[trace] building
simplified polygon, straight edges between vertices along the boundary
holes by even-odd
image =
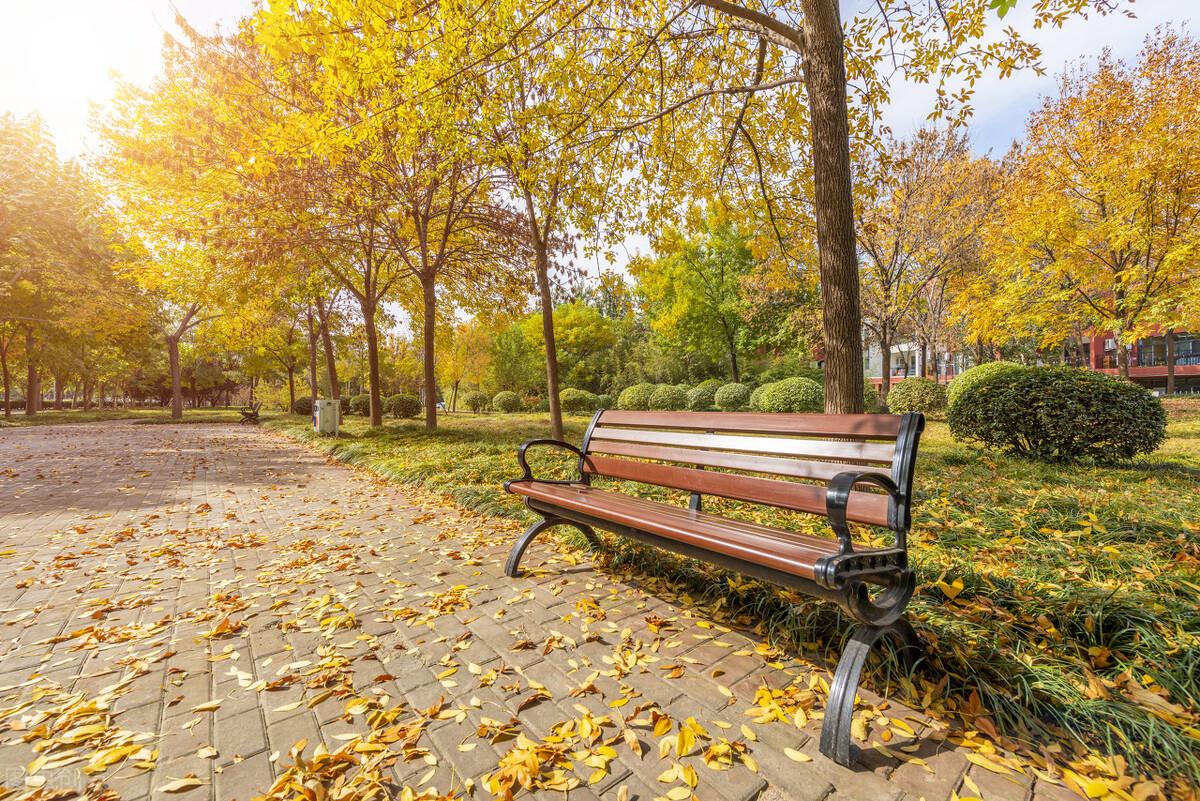
[[[891,379],[893,384],[908,377],[924,375],[945,383],[974,364],[971,354],[964,352],[923,353],[918,344],[906,342],[892,346]],[[1167,346],[1165,334],[1154,334],[1127,346],[1130,379],[1164,395],[1167,385]],[[1064,349],[1061,362],[1116,376],[1119,372],[1116,340],[1110,332],[1083,338]],[[1200,394],[1200,333],[1174,332],[1175,394]],[[868,345],[865,354],[866,376],[879,388],[882,383],[882,357],[878,345]],[[930,362],[928,371],[924,370],[926,359]]]

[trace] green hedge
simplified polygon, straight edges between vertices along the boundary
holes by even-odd
[[[722,385],[722,381],[715,379],[709,379],[702,382],[687,393],[687,408],[693,411],[706,411],[712,409],[715,405],[715,394]]]
[[[730,383],[722,386],[716,391],[714,398],[715,405],[723,411],[736,411],[748,405],[752,394],[750,388],[740,383]]]
[[[682,410],[688,407],[688,389],[681,385],[662,384],[656,388],[649,399],[649,408],[653,410]]]
[[[419,399],[411,394],[401,393],[387,398],[384,402],[384,410],[393,416],[399,418],[409,418],[417,416],[421,411],[422,405]]]
[[[1161,401],[1145,388],[1132,383],[1082,369],[1014,365],[973,381],[958,394],[947,416],[952,434],[958,439],[977,442],[995,449],[1047,462],[1072,462],[1087,458],[1103,463],[1125,461],[1138,454],[1154,452],[1165,439],[1166,416]]]
[[[619,394],[617,401],[617,408],[623,410],[648,410],[650,399],[655,390],[655,385],[648,383],[640,383],[628,387]]]
[[[760,398],[760,405],[764,411],[779,413],[790,412],[821,412],[824,407],[824,391],[820,384],[810,378],[793,377],[772,384],[767,387]]]
[[[462,402],[465,407],[475,413],[479,413],[487,409],[488,405],[488,399],[486,395],[479,391],[471,391],[464,394]]]
[[[368,416],[370,413],[370,396],[366,394],[359,394],[351,397],[349,401],[348,412],[353,415]]]
[[[887,405],[890,412],[900,414],[911,412],[929,413],[945,409],[947,402],[947,391],[945,385],[924,377],[913,377],[901,381],[890,388],[887,399]]]
[[[509,391],[500,391],[492,398],[492,408],[499,412],[508,413],[512,413],[520,411],[523,405],[521,399],[515,392]]]
[[[1002,361],[984,363],[971,368],[952,380],[947,387],[947,407],[953,406],[957,398],[968,388],[993,376],[1015,371],[1019,372],[1025,366],[1012,362]]]
[[[295,414],[305,416],[311,416],[313,409],[313,402],[311,396],[306,396],[297,397],[292,405],[291,411]]]
[[[563,411],[570,413],[592,413],[599,407],[599,397],[590,391],[574,388],[563,388],[559,394],[560,405]]]

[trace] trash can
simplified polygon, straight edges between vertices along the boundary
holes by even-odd
[[[313,423],[315,433],[337,435],[339,419],[339,400],[333,399],[319,399],[314,402],[313,411]]]

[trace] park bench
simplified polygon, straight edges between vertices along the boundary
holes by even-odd
[[[863,665],[873,645],[884,636],[897,642],[902,664],[910,670],[923,646],[903,614],[914,589],[914,574],[908,563],[906,537],[909,528],[914,466],[924,419],[921,414],[881,415],[764,414],[758,413],[600,411],[591,420],[580,447],[554,439],[533,439],[520,446],[517,456],[524,475],[505,483],[506,491],[522,496],[527,507],[542,517],[517,540],[506,563],[506,575],[517,577],[521,558],[534,538],[549,527],[565,525],[577,528],[594,548],[600,545],[594,529],[606,530],[838,604],[857,624],[839,660],[829,694],[820,743],[821,752],[843,765],[854,764],[856,750],[849,741],[854,701]],[[825,516],[834,537],[815,536],[706,512],[702,508],[705,495]],[[566,480],[535,478],[526,457],[534,447],[560,448],[576,456],[578,477]],[[645,499],[592,485],[594,477],[652,485],[691,493],[687,507]],[[849,523],[888,528],[894,533],[887,547],[864,547],[854,544]]]
[[[256,401],[251,403],[246,407],[239,410],[241,415],[240,424],[257,424],[259,421],[259,413],[262,405],[261,401]]]

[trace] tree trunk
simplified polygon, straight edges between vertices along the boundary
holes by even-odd
[[[295,369],[294,365],[289,364],[287,368],[288,376],[289,400],[288,410],[287,411],[289,414],[293,412],[295,405]]]
[[[1172,329],[1168,329],[1165,334],[1165,338],[1166,382],[1166,395],[1173,395],[1175,391],[1175,363],[1176,359],[1175,350],[1175,336]]]
[[[801,0],[806,51],[803,63],[804,78],[810,110],[814,179],[815,216],[823,313],[825,360],[825,412],[830,413],[861,413],[863,409],[863,359],[859,283],[849,151],[843,35],[837,0]]]
[[[879,393],[881,404],[886,407],[888,394],[889,394],[891,383],[891,343],[890,338],[879,338],[879,343],[881,351],[881,383]]]
[[[549,265],[548,250],[545,242],[539,239],[535,246],[535,269],[542,317],[543,335],[545,344],[548,398],[552,437],[560,440],[565,436],[559,397],[559,375],[553,315],[553,303],[549,281]]]
[[[424,302],[424,317],[421,322],[421,333],[424,340],[421,350],[421,356],[424,361],[425,403],[425,431],[437,431],[437,366],[434,362],[434,338],[437,332],[437,286],[432,278],[421,278],[421,298]]]
[[[64,389],[62,377],[56,374],[54,377],[54,409],[62,411],[63,407]]]
[[[316,302],[320,334],[322,340],[331,399],[340,399],[340,385],[338,377],[335,353],[329,325],[329,321],[324,299],[317,297]]]
[[[0,374],[2,374],[3,386],[4,408],[4,418],[11,418],[11,377],[8,359],[8,342],[0,342]]]
[[[361,304],[367,343],[368,380],[370,427],[377,427],[382,425],[382,414],[380,384],[380,372],[378,346],[378,333],[376,327],[374,302],[363,300]]]
[[[1129,354],[1121,337],[1117,335],[1116,340],[1117,364],[1119,377],[1125,380],[1129,380]]]
[[[453,384],[450,402],[450,409],[453,413],[457,411],[457,400],[459,391],[460,381],[456,380]]]
[[[306,317],[308,337],[308,377],[311,401],[315,402],[318,396],[317,361],[317,336],[312,307],[310,304],[306,312]]]
[[[183,402],[179,344],[179,338],[170,334],[166,339],[168,349],[169,367],[171,382],[171,420],[183,420]]]
[[[722,325],[726,340],[731,368],[731,379],[733,383],[740,383],[740,376],[738,363],[735,337],[730,327],[726,321],[722,319]]]
[[[33,416],[40,410],[41,393],[40,380],[35,351],[36,340],[33,327],[29,324],[26,328],[26,350],[27,370],[26,393],[25,412],[26,416]]]

